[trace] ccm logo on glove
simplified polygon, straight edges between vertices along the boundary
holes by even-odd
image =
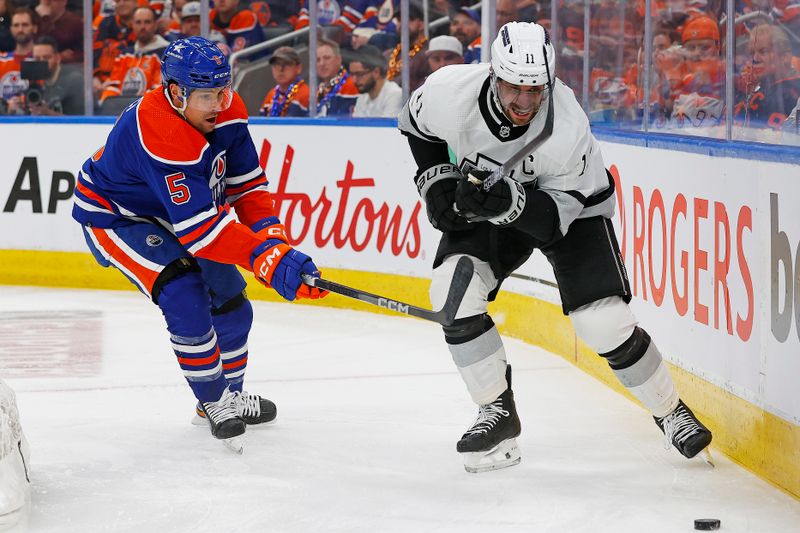
[[[309,286],[302,282],[302,275],[307,274],[318,277],[320,273],[310,257],[294,249],[284,242],[277,239],[268,239],[254,250],[251,256],[251,265],[256,278],[265,285],[272,288],[287,300],[292,301],[297,298],[317,299],[326,296],[327,292]]]

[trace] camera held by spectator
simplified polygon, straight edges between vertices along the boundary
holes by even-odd
[[[44,103],[44,83],[50,76],[49,67],[47,61],[26,60],[21,63],[21,69],[20,74],[22,79],[28,81],[28,87],[24,94],[24,106],[25,114],[30,114],[31,110],[31,106],[37,106]]]

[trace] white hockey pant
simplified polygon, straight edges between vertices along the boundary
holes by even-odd
[[[468,255],[476,267],[456,316],[457,323],[453,328],[444,327],[449,350],[474,402],[480,405],[491,403],[508,388],[505,378],[506,368],[506,357],[502,341],[496,328],[487,314],[488,294],[497,286],[497,281],[488,263]],[[452,255],[447,257],[441,265],[434,269],[430,292],[431,305],[435,309],[441,308],[444,304],[457,262],[461,255]]]
[[[618,295],[598,300],[571,312],[569,315],[578,337],[599,354],[607,359],[617,378],[654,416],[662,417],[674,410],[678,403],[678,395],[672,379],[659,351],[646,332],[637,326],[637,322],[628,305]]]

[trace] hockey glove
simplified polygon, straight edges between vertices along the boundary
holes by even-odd
[[[256,278],[265,285],[274,289],[284,298],[289,301],[302,298],[317,299],[325,296],[329,293],[306,285],[302,281],[301,274],[307,274],[320,277],[320,273],[310,257],[292,248],[284,242],[277,239],[269,239],[256,248],[251,255],[251,264]]]
[[[486,220],[495,225],[507,225],[517,219],[525,208],[526,200],[525,190],[521,184],[509,177],[505,177],[494,184],[488,191],[484,190],[482,181],[490,175],[492,171],[482,170],[472,170],[467,177],[461,178],[456,189],[456,207],[463,216],[473,221]]]
[[[420,174],[417,179],[418,191],[425,201],[428,218],[434,228],[444,232],[465,230],[470,228],[469,222],[458,214],[453,208],[455,200],[455,194],[457,185],[462,176],[456,167],[450,164],[439,164]]]
[[[285,243],[289,243],[285,232],[285,228],[278,218],[279,217],[271,216],[259,220],[249,228],[263,240],[272,239],[277,239],[282,241]]]

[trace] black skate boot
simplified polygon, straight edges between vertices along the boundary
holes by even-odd
[[[243,434],[246,428],[245,423],[237,414],[234,395],[226,389],[219,400],[215,402],[199,402],[199,411],[210,427],[211,433],[215,438],[224,440],[233,438]]]
[[[237,413],[242,420],[248,425],[253,425],[270,423],[275,420],[277,413],[276,405],[271,401],[254,394],[244,391],[234,393]]]
[[[516,411],[511,383],[511,366],[507,364],[506,377],[508,388],[494,402],[479,406],[478,416],[473,424],[457,443],[457,452],[464,454],[465,468],[469,473],[477,473],[516,465],[522,460],[515,439],[521,433],[521,425]]]
[[[696,417],[683,401],[679,400],[678,405],[674,411],[662,418],[654,417],[657,424],[665,435],[667,449],[670,443],[683,455],[688,458],[692,458],[706,448],[712,442],[712,434]]]

